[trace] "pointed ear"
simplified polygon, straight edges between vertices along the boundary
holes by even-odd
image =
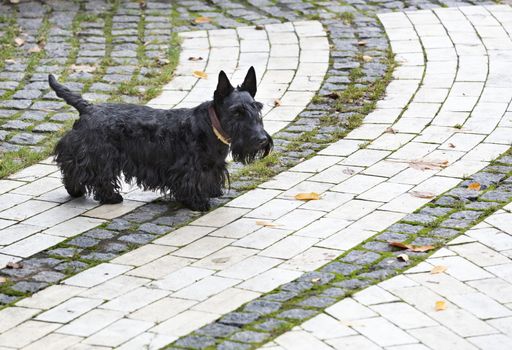
[[[215,100],[219,100],[224,98],[230,94],[234,89],[224,71],[220,71],[218,79],[218,84],[214,94],[214,98]]]
[[[256,94],[257,90],[257,84],[255,70],[253,66],[252,65],[249,69],[247,74],[240,88],[241,90],[249,92],[250,95],[254,98]]]

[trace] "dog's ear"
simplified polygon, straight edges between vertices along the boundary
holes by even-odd
[[[220,71],[218,79],[218,84],[216,89],[214,93],[214,98],[215,100],[219,100],[224,98],[230,94],[234,89],[224,71]]]
[[[244,81],[240,87],[240,90],[249,92],[250,95],[254,98],[256,94],[257,90],[257,81],[254,67],[252,65],[249,69]]]

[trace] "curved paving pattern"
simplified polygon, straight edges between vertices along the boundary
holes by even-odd
[[[317,349],[322,350],[383,349],[508,349],[512,343],[512,293],[511,264],[512,232],[510,225],[512,218],[510,204],[463,234],[438,251],[425,261],[403,274],[366,289],[327,308],[325,312],[312,318],[293,330],[278,337],[267,348],[274,350]],[[438,301],[445,302],[446,310],[436,311],[435,306]],[[442,266],[446,268],[444,272],[431,274],[435,266]]]
[[[320,87],[328,67],[329,47],[325,32],[319,21],[302,21],[292,23],[272,24],[259,27],[241,27],[233,29],[186,32],[179,34],[183,39],[180,61],[172,81],[164,87],[164,92],[147,104],[157,108],[176,108],[196,106],[212,95],[217,83],[216,74],[221,67],[230,75],[233,83],[242,81],[250,66],[255,66],[258,77],[258,100],[266,105],[263,112],[267,131],[272,134],[283,128],[303,110]],[[70,199],[62,185],[60,171],[49,159],[41,163],[27,168],[0,182],[0,266],[28,257],[99,225],[107,220],[121,216],[144,204],[160,197],[160,193],[145,191],[125,183],[122,191],[126,201],[119,205],[100,205],[89,199]],[[193,71],[203,71],[210,75],[208,79],[194,78]],[[230,52],[234,60],[226,60],[226,52]],[[280,106],[275,106],[275,99],[280,99]],[[203,59],[190,61],[191,57]]]
[[[42,337],[39,344],[57,339],[63,342],[117,346],[135,337],[126,347],[152,342],[153,346],[169,343],[268,291],[322,265],[405,216],[430,200],[415,196],[413,191],[439,194],[453,187],[464,177],[482,168],[510,147],[510,117],[507,110],[512,95],[504,89],[510,77],[506,64],[510,38],[506,30],[512,15],[508,7],[495,6],[386,14],[380,17],[388,32],[392,46],[402,64],[395,72],[396,80],[389,85],[386,97],[358,129],[312,158],[188,225],[132,252],[79,274],[18,303],[18,307],[3,310],[11,316],[4,326],[6,331],[0,338],[0,345],[20,347]],[[306,191],[322,193],[322,200],[305,203],[293,199],[294,194]],[[439,164],[438,169],[418,170],[418,159],[431,165]],[[257,225],[258,219],[272,222],[268,228]]]

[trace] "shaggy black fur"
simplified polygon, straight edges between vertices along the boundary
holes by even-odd
[[[205,211],[209,209],[209,198],[221,196],[223,187],[229,178],[225,160],[230,150],[234,160],[248,163],[268,155],[273,145],[272,137],[264,130],[261,115],[262,104],[253,100],[256,93],[256,78],[254,68],[250,67],[242,85],[234,88],[224,72],[220,72],[213,101],[205,102],[193,108],[164,110],[130,104],[91,104],[56,81],[53,75],[49,75],[49,84],[56,94],[80,112],[80,118],[74,124],[72,129],[58,143],[55,150],[55,158],[62,171],[65,188],[71,196],[78,197],[90,192],[100,203],[120,203],[123,199],[119,193],[121,173],[127,182],[135,181],[139,186],[147,190],[157,190],[172,194],[174,198],[193,210]],[[210,106],[214,107],[222,128],[232,141],[230,146],[223,144],[213,131],[208,112]]]

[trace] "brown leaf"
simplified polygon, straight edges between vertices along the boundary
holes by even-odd
[[[25,42],[25,40],[23,38],[17,37],[14,40],[14,41],[18,47],[23,45]]]
[[[404,262],[408,262],[409,260],[409,256],[406,254],[401,254],[397,256],[397,259],[404,261]]]
[[[280,225],[274,224],[274,223],[262,220],[258,220],[254,223],[257,225],[265,227],[273,227],[282,226]]]
[[[363,55],[362,58],[364,62],[371,62],[373,59],[373,57],[368,55]]]
[[[435,170],[442,169],[447,167],[449,163],[447,160],[439,161],[431,161],[419,159],[418,160],[406,161],[412,169],[413,168],[419,170]],[[392,161],[394,160],[389,160]]]
[[[396,130],[390,127],[388,127],[385,129],[385,133],[387,133],[396,134],[397,132]]]
[[[203,23],[207,23],[211,22],[211,19],[207,17],[201,16],[202,17],[198,17],[194,19],[194,22],[199,24]]]
[[[432,274],[437,274],[442,273],[447,270],[447,268],[446,266],[438,265],[436,266],[434,266],[430,272]]]
[[[436,301],[435,304],[435,310],[437,311],[441,311],[446,309],[446,305],[445,301]]]
[[[309,192],[311,193],[299,193],[294,196],[295,199],[300,200],[308,201],[311,200],[318,200],[320,199],[320,195],[318,193],[314,192]]]
[[[430,192],[412,191],[408,192],[413,196],[415,197],[427,199],[430,199],[435,197],[435,194]]]
[[[409,250],[415,252],[425,252],[434,249],[435,247],[430,245],[416,246],[417,245],[408,244],[400,242],[392,241],[388,241],[388,244],[396,247]]]
[[[19,262],[9,262],[6,264],[6,268],[11,269],[19,269],[23,268],[23,263]]]
[[[187,59],[190,61],[199,61],[203,60],[203,58],[199,56],[195,57],[197,56],[192,56]]]
[[[41,52],[41,47],[38,45],[36,45],[32,47],[27,51],[30,53],[37,53]]]
[[[456,148],[456,147],[453,143],[449,143],[448,146],[450,148]]]
[[[274,106],[277,107],[282,105],[282,103],[280,99],[275,99],[274,102]]]
[[[72,64],[70,67],[71,70],[75,72],[80,72],[91,73],[95,71],[97,67],[96,66],[84,65],[80,65]]]
[[[333,92],[326,94],[323,96],[328,97],[333,99],[337,99],[341,96],[336,92]]]
[[[264,30],[264,26],[260,25],[256,25],[255,28],[257,30]]]
[[[480,183],[476,182],[472,183],[471,182],[468,186],[468,189],[478,191],[480,191],[481,187]]]
[[[194,71],[193,74],[196,77],[202,79],[206,79],[208,78],[208,74],[202,71]]]
[[[357,43],[359,46],[363,46],[367,45],[367,42],[363,40],[359,40],[361,41],[357,41],[359,42]]]
[[[140,0],[138,1],[139,3],[139,8],[143,10],[147,8],[147,5],[145,1],[144,0]]]

